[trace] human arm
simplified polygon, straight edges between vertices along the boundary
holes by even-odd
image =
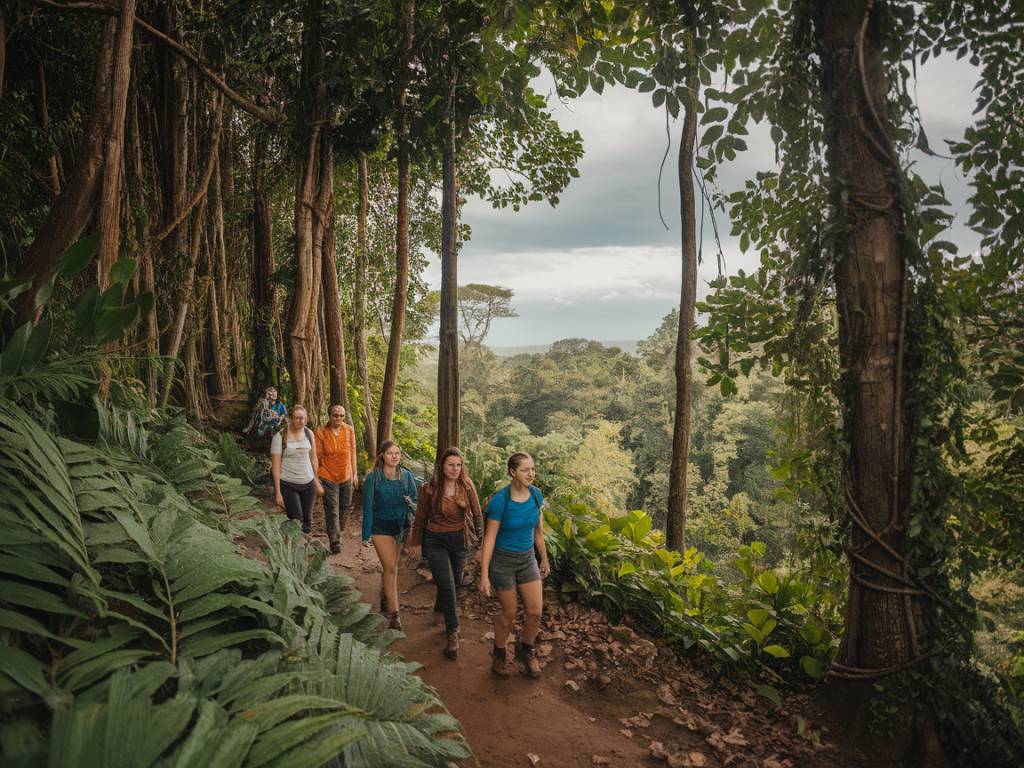
[[[472,517],[471,522],[478,541],[482,541],[484,534],[484,521],[477,491],[471,479],[468,484],[467,497],[467,501],[469,505],[469,512]]]
[[[373,501],[374,491],[373,472],[371,471],[364,479],[363,483],[362,506],[363,515],[362,526],[362,541],[365,543],[369,541],[371,536],[373,516]]]
[[[284,501],[280,486],[281,464],[282,460],[281,445],[281,439],[280,435],[276,435],[272,438],[271,447],[271,473],[273,488],[275,495],[275,504],[280,508],[284,509]]]
[[[482,594],[489,597],[491,594],[491,586],[489,578],[489,566],[494,552],[497,535],[501,524],[500,520],[492,519],[487,519],[483,539],[481,558],[480,590]]]
[[[543,531],[543,511],[541,511],[536,525],[534,531],[534,545],[536,549],[540,554],[539,569],[542,578],[546,578],[550,573],[550,568]]]
[[[359,483],[358,472],[358,457],[355,440],[354,428],[347,424],[345,429],[348,446],[348,454],[350,458],[351,466],[351,476],[354,487],[358,487]]]
[[[314,436],[313,440],[310,441],[310,451],[309,458],[313,473],[313,481],[316,492],[318,496],[324,496],[324,491],[323,486],[318,476],[319,464],[317,445],[319,441],[318,437]]]
[[[429,514],[433,499],[433,495],[431,491],[431,486],[425,485],[419,490],[416,513],[411,532],[406,546],[411,549],[412,548],[421,546],[423,535]]]

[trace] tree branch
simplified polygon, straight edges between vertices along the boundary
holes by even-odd
[[[191,64],[199,73],[224,94],[227,99],[237,106],[263,122],[272,125],[282,125],[287,122],[286,118],[280,113],[262,108],[233,89],[193,52],[180,43],[136,16],[134,25],[152,38],[168,47]],[[76,11],[115,15],[119,15],[121,8],[102,2],[56,2],[56,0],[36,0],[41,6],[60,11]]]

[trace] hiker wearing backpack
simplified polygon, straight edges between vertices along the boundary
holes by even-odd
[[[398,564],[401,544],[408,533],[416,509],[417,484],[411,472],[400,465],[402,454],[401,446],[391,440],[385,440],[380,444],[374,465],[363,482],[363,508],[362,539],[364,544],[372,542],[382,566],[381,612],[389,617],[390,629],[402,630],[399,612],[397,585]]]
[[[301,521],[303,533],[309,534],[311,530],[311,511],[316,496],[323,495],[324,490],[317,477],[318,460],[313,432],[306,426],[307,416],[305,408],[297,404],[292,406],[286,426],[274,435],[271,444],[271,471],[277,506],[285,510],[289,518]]]
[[[432,477],[421,489],[414,523],[407,547],[414,558],[418,559],[416,548],[422,545],[422,556],[427,560],[437,591],[435,610],[443,613],[447,640],[444,651],[446,658],[457,660],[460,645],[456,587],[461,583],[465,562],[472,548],[476,547],[483,534],[483,520],[476,489],[466,470],[464,455],[456,448],[452,447],[445,450],[436,461]]]
[[[507,641],[514,625],[518,606],[516,592],[522,597],[525,616],[522,634],[516,655],[523,663],[523,673],[532,678],[540,677],[541,669],[535,646],[543,608],[542,580],[550,571],[543,534],[543,495],[533,484],[535,468],[533,459],[527,453],[514,453],[509,458],[507,467],[511,483],[495,493],[487,505],[486,524],[481,557],[481,592],[489,597],[493,588],[502,610],[495,620],[492,672],[501,677],[509,677],[516,666],[508,657]]]

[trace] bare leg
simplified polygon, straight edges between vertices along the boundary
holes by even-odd
[[[499,648],[504,648],[514,625],[517,607],[516,589],[502,590],[494,589],[495,593],[499,601],[502,611],[495,619],[494,630],[494,647]]]
[[[382,591],[387,601],[389,612],[397,612],[399,607],[397,588],[397,580],[399,553],[399,547],[395,537],[387,535],[373,535],[371,539],[380,561],[383,569],[382,577]]]
[[[543,584],[541,580],[531,582],[519,585],[519,592],[523,600],[525,617],[522,638],[523,643],[530,646],[534,645],[539,630],[543,607]]]

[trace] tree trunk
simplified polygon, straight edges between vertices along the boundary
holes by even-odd
[[[2,12],[0,12],[0,99],[3,98],[5,90],[5,76],[6,54],[6,43],[7,35],[5,18]]]
[[[131,77],[131,63],[136,0],[122,0],[115,46],[111,91],[109,104],[110,116],[104,151],[105,155],[99,206],[99,240],[97,266],[98,285],[102,291],[107,287],[110,269],[119,257],[121,229],[122,175],[124,153],[124,140],[128,90]]]
[[[678,167],[678,179],[680,194],[680,213],[682,269],[681,291],[674,365],[676,377],[675,408],[666,528],[667,548],[680,552],[684,550],[688,483],[687,478],[692,416],[692,344],[690,337],[694,324],[697,279],[696,204],[693,176],[697,115],[693,104],[686,104],[681,134]]]
[[[396,225],[396,261],[395,284],[385,371],[377,423],[377,444],[391,437],[392,422],[408,296],[410,240],[409,236],[410,142],[407,109],[407,102],[413,42],[415,11],[415,0],[397,0],[397,14],[401,27],[402,40],[396,64],[396,88],[394,122],[397,147],[398,187]]]
[[[229,298],[224,215],[224,206],[221,165],[224,157],[223,151],[218,158],[217,167],[212,179],[213,211],[213,239],[211,255],[211,273],[214,278],[216,298],[220,311],[215,319],[218,325],[217,334],[220,339],[218,354],[221,358],[220,365],[223,377],[220,382],[221,394],[226,394],[233,390],[233,384],[231,380],[232,357],[231,350],[226,341],[230,336],[230,313],[232,308]]]
[[[292,403],[304,403],[309,410],[313,389],[312,357],[317,315],[318,277],[320,246],[318,239],[319,226],[317,204],[321,187],[320,177],[325,171],[321,166],[321,125],[326,112],[326,93],[323,79],[324,53],[322,37],[321,6],[319,0],[311,0],[304,11],[303,47],[301,80],[304,92],[303,117],[305,124],[304,154],[298,169],[294,218],[296,274],[290,309],[286,351],[292,387]]]
[[[460,398],[458,312],[457,294],[458,290],[457,262],[458,252],[458,203],[456,140],[455,120],[450,118],[446,126],[443,153],[441,274],[437,394],[438,405],[437,444],[438,455],[449,447],[458,447],[460,443],[461,411]],[[455,80],[453,76],[451,85],[454,92]]]
[[[50,123],[48,105],[47,84],[44,65],[41,59],[37,64],[37,79],[36,102],[37,116],[42,134],[49,140]],[[48,172],[48,181],[53,198],[57,200],[61,191],[61,180],[58,156],[57,151],[52,151],[47,160]],[[2,25],[2,18],[0,18],[0,25]]]
[[[274,338],[278,299],[276,285],[270,281],[275,269],[273,247],[273,213],[264,185],[262,153],[266,150],[264,129],[257,128],[258,133],[253,160],[252,177],[253,212],[253,290],[252,323],[253,347],[250,395],[253,402],[260,397],[265,389],[275,383],[274,371],[276,355]]]
[[[214,243],[215,237],[207,239],[207,264],[209,284],[207,291],[207,307],[208,317],[206,325],[208,336],[206,341],[208,353],[204,358],[209,360],[209,367],[204,368],[207,372],[212,368],[213,375],[208,382],[207,389],[217,396],[224,396],[230,393],[231,389],[226,369],[227,359],[221,328],[220,316],[222,311],[218,288],[216,247]]]
[[[17,315],[19,324],[34,318],[37,312],[36,302],[39,291],[51,279],[56,264],[64,253],[80,236],[92,218],[103,164],[103,147],[109,123],[114,42],[117,20],[112,18],[104,21],[97,65],[94,108],[88,132],[71,176],[40,227],[36,238],[26,252],[19,277],[32,277],[32,284],[19,300]]]
[[[323,263],[321,272],[322,278],[325,334],[327,349],[329,384],[329,405],[340,404],[349,412],[344,329],[341,314],[341,300],[337,276],[333,203],[327,213],[322,255]]]
[[[365,154],[360,153],[358,163],[358,192],[357,239],[353,293],[353,326],[356,375],[362,392],[363,411],[362,415],[364,448],[370,460],[374,459],[376,452],[375,427],[372,394],[369,383],[368,360],[366,345],[365,310],[366,274],[368,258],[367,225],[369,197],[368,162]]]

